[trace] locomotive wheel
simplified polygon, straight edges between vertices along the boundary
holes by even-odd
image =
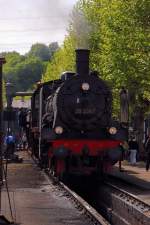
[[[95,173],[93,175],[94,179],[101,181],[104,179],[104,170],[103,157],[99,157],[99,158],[97,162],[97,169]]]
[[[50,175],[52,173],[51,162],[51,158],[48,158],[48,169]]]
[[[51,175],[56,177],[61,181],[66,181],[68,176],[66,172],[66,163],[64,159],[57,159],[53,157],[54,158],[49,158],[49,163],[48,161],[49,167],[49,174],[51,174]]]
[[[63,174],[65,171],[65,163],[64,159],[56,159],[56,167],[55,167],[56,169],[56,173],[58,177],[58,178],[62,179],[63,178]]]

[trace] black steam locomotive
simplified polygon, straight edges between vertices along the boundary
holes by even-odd
[[[32,96],[31,111],[31,140],[33,153],[39,158],[41,164],[59,176],[65,173],[72,173],[91,174],[94,172],[98,172],[106,169],[118,161],[122,153],[122,149],[121,145],[126,138],[124,129],[120,125],[114,126],[111,116],[112,104],[112,96],[111,91],[107,84],[99,77],[97,72],[89,72],[89,50],[80,49],[76,51],[76,73],[70,72],[64,72],[59,80],[50,81],[39,85]]]

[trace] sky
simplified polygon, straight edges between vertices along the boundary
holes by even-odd
[[[0,52],[9,51],[16,51],[20,53],[20,54],[24,54],[29,51],[32,44],[39,43],[43,43],[48,44],[56,41],[60,44],[62,44],[66,34],[70,16],[73,6],[78,0],[0,0]]]

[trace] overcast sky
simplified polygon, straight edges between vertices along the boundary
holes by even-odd
[[[62,43],[65,36],[67,32],[66,31],[69,19],[69,14],[71,13],[73,6],[78,0],[0,0],[0,52],[5,51],[10,51],[15,50],[23,54],[29,50],[32,44],[37,43],[43,43],[48,44],[54,41],[58,41],[60,45]]]

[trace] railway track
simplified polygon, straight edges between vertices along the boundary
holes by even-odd
[[[111,187],[113,191],[111,192],[113,193],[117,193],[117,195],[125,201],[126,201],[134,206],[136,206],[140,212],[141,211],[144,214],[149,216],[150,218],[150,205],[145,202],[136,196],[120,188],[119,189],[116,185],[109,183],[111,182],[106,182],[106,185]]]
[[[90,221],[92,225],[111,225],[103,216],[94,209],[91,205],[75,192],[72,190],[66,185],[51,174],[46,171],[45,174],[47,177],[47,178],[52,180],[55,185],[57,185],[57,187],[64,191],[64,195],[73,201],[73,202],[76,206],[85,216]],[[34,158],[32,156],[32,158],[37,165],[38,165],[38,161]]]
[[[75,203],[80,209],[84,210],[85,215],[95,224],[100,225],[98,224],[105,225],[110,225],[110,223],[103,218],[105,217],[103,217],[89,204],[82,198],[76,193],[70,189],[64,184],[61,182],[60,181],[61,188],[62,186],[64,190],[65,190],[68,195],[69,192],[69,197],[72,198],[72,199]]]
[[[94,196],[94,194],[89,195],[89,199],[84,197],[83,198],[78,194],[63,183],[58,181],[59,186],[64,189],[66,196],[72,199],[80,210],[83,210],[83,213],[95,224],[99,224],[106,225],[104,224],[123,225],[146,225],[150,224],[150,205],[145,202],[141,199],[127,191],[126,191],[114,184],[108,181],[106,181],[100,185]],[[95,201],[91,200],[91,195]],[[94,205],[94,209],[92,206],[90,205]],[[94,190],[91,191],[94,192]]]
[[[48,173],[47,176],[55,182],[55,184],[59,186],[59,188],[63,189],[65,196],[66,196],[73,201],[73,202],[80,211],[82,211],[85,216],[91,221],[93,225],[111,225],[103,216],[94,209],[91,205],[75,192],[72,190],[66,185],[62,182],[58,180],[58,179],[51,175],[49,177]]]
[[[62,182],[57,179],[51,175],[50,176],[47,174],[48,178],[53,180],[56,184],[60,188],[64,190],[64,194],[74,202],[78,208],[80,210],[89,218],[93,225],[94,224],[111,225],[109,224],[118,225],[146,225],[150,224],[150,205],[145,202],[141,199],[135,195],[130,193],[130,192],[123,189],[118,186],[110,181],[106,181],[100,184],[95,193],[90,195],[89,199],[84,197],[86,195],[80,195],[80,191],[74,191],[73,192],[74,188],[70,188]],[[90,191],[94,193],[94,188]],[[91,201],[91,195],[94,200]],[[90,206],[94,204],[94,207]]]
[[[79,195],[83,196],[83,200],[84,199],[97,210],[97,212],[105,217],[110,224],[119,225],[145,225],[150,224],[150,205],[148,204],[142,199],[129,191],[127,191],[123,188],[119,187],[118,183],[114,184],[108,181],[105,181],[102,185],[102,183],[99,184],[99,188],[92,189],[91,186],[88,188],[91,188],[91,194],[89,193],[85,195],[85,193],[80,193],[80,189],[78,192]],[[86,191],[86,189],[85,188],[81,189]],[[124,186],[128,185],[124,183]],[[84,187],[88,185],[86,183],[86,185]],[[76,193],[76,188],[75,191]]]
[[[106,216],[106,217],[109,221],[111,224],[120,225],[146,225],[150,224],[150,205],[145,202],[141,199],[136,196],[136,195],[132,194],[129,192],[124,190],[116,185],[113,184],[108,181],[106,181],[102,187],[100,187],[99,191],[99,195],[97,198],[101,200],[97,202],[99,208],[103,209],[101,213]]]
[[[145,225],[150,224],[150,205],[145,202],[144,200],[139,197],[136,196],[136,194],[132,194],[131,191],[127,191],[123,188],[120,187],[118,183],[114,184],[111,179],[111,181],[106,181],[102,183],[99,183],[99,187],[94,189],[91,188],[91,193],[88,193],[85,198],[85,194],[83,192],[83,198],[92,205],[94,205],[94,207],[98,212],[99,213],[105,217],[110,224],[119,225]],[[123,187],[128,185],[124,183],[124,185],[122,183]],[[134,188],[135,187],[132,187],[132,192]],[[78,191],[79,195],[81,194]]]

